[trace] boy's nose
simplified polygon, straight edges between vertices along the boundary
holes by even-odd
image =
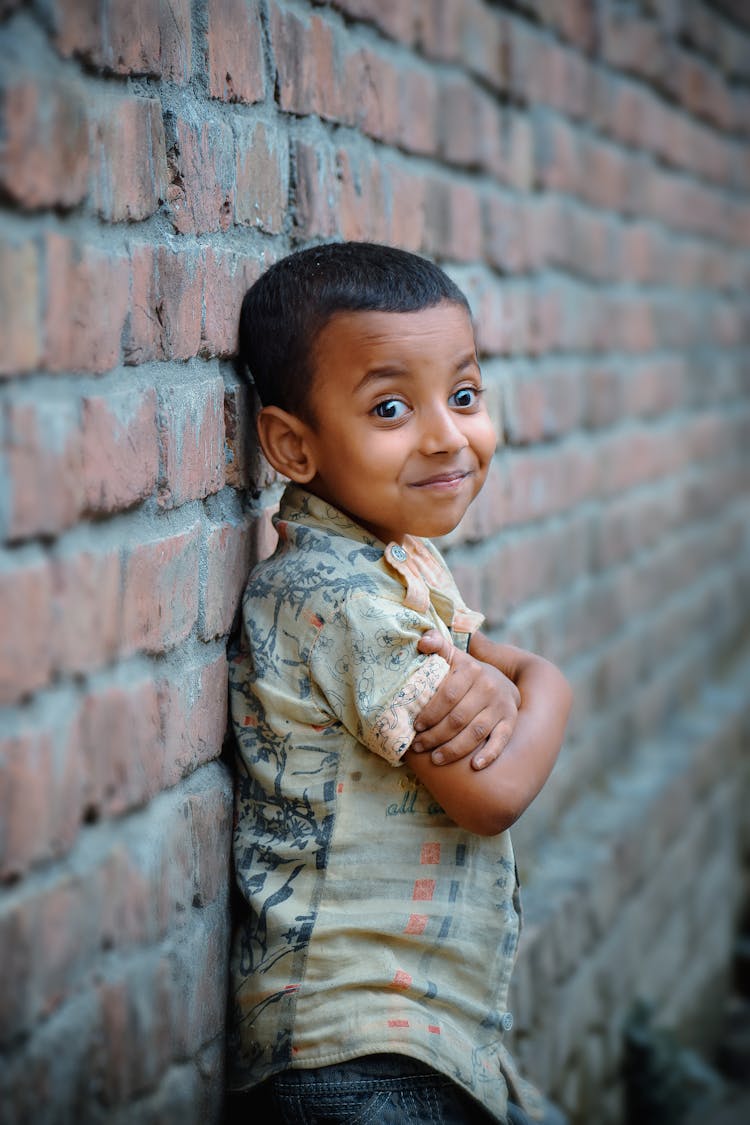
[[[446,453],[455,453],[462,449],[469,443],[459,424],[456,415],[448,409],[435,409],[425,418],[421,433],[420,445],[422,452],[427,454]]]

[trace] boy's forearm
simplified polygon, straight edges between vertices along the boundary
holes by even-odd
[[[483,835],[494,835],[510,827],[536,797],[549,776],[561,747],[572,698],[571,690],[561,672],[546,660],[506,645],[499,645],[476,633],[470,643],[470,653],[474,658],[498,668],[518,685],[521,699],[516,727],[506,747],[497,759],[482,771],[473,770],[467,758],[442,766],[433,765],[430,756],[407,751],[406,762],[454,821],[468,830]]]
[[[557,667],[545,659],[512,646],[495,643],[480,633],[474,633],[468,650],[474,657],[496,667],[511,679],[518,687],[521,698],[516,727],[502,755],[514,775],[518,772],[521,785],[519,793],[524,802],[517,815],[521,814],[542,788],[554,765],[561,748],[572,702],[572,691],[566,679]]]

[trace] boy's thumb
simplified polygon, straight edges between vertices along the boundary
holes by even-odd
[[[441,656],[450,664],[453,650],[453,645],[450,639],[446,638],[436,629],[430,629],[422,635],[418,643],[418,650],[424,654],[436,654]]]

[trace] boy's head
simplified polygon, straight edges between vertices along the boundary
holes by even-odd
[[[484,482],[495,445],[495,434],[484,404],[471,318],[464,295],[437,266],[404,251],[368,244],[346,243],[325,246],[290,256],[273,266],[245,296],[240,332],[242,356],[255,380],[263,406],[258,417],[258,434],[266,457],[276,469],[348,515],[380,539],[402,541],[406,534],[430,537],[444,535],[456,525]]]
[[[241,308],[239,334],[239,359],[250,373],[262,406],[274,405],[311,423],[315,420],[310,398],[316,366],[315,353],[319,333],[336,313],[369,311],[392,312],[414,312],[448,301],[468,308],[466,297],[444,272],[431,261],[397,248],[362,242],[347,242],[322,245],[294,253],[277,262],[247,291]]]

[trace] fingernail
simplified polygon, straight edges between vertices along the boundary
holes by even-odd
[[[424,725],[417,720],[414,724],[414,728],[415,732],[420,733],[425,729]]]
[[[444,760],[444,756],[441,751],[437,751],[432,754],[432,761],[436,764],[442,764]]]
[[[480,757],[475,759],[475,765],[478,770],[484,767],[486,763],[485,759]]]

